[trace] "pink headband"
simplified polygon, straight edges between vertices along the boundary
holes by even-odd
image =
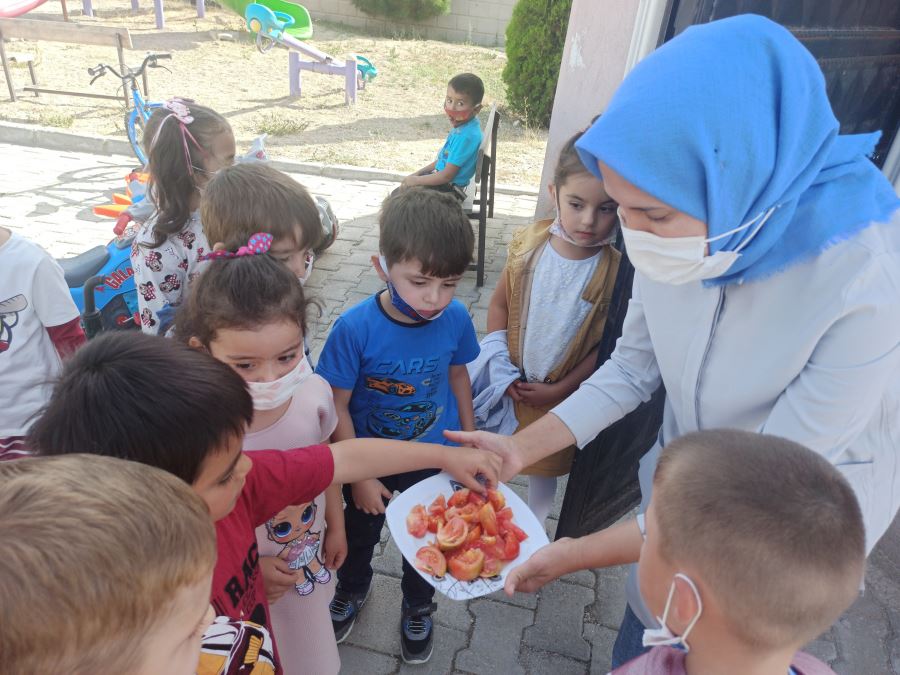
[[[245,246],[241,246],[236,252],[222,250],[218,251],[214,251],[202,257],[201,260],[227,259],[264,254],[269,252],[274,238],[271,234],[259,232],[252,235]]]
[[[188,138],[201,153],[206,154],[205,150],[201,146],[187,128],[187,125],[193,122],[194,118],[190,113],[187,103],[194,103],[189,99],[183,99],[175,97],[168,100],[162,104],[162,108],[168,110],[169,113],[160,124],[151,142],[150,147],[154,147],[165,124],[172,118],[176,119],[180,127],[186,164],[187,164],[189,173],[193,176],[194,170],[190,155],[188,144]]]

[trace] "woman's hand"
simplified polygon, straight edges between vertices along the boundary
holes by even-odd
[[[292,570],[287,562],[276,556],[261,556],[258,560],[268,602],[272,604],[297,585],[298,576],[302,576],[302,571]]]
[[[523,564],[513,569],[508,573],[504,588],[507,595],[512,596],[516,591],[528,593],[533,593],[548,583],[572,571],[571,566],[572,557],[571,550],[575,540],[566,537],[558,540],[538,550]]]
[[[483,431],[468,432],[444,430],[445,437],[454,442],[494,453],[503,461],[499,471],[499,480],[504,483],[519,473],[525,465],[519,455],[519,450],[513,437],[499,435]]]
[[[532,383],[517,381],[512,384],[519,398],[513,400],[519,400],[532,407],[542,407],[557,403],[563,399],[566,395],[560,388],[558,383]]]
[[[335,527],[327,527],[324,542],[324,562],[327,568],[332,570],[336,570],[341,567],[347,556],[348,548],[346,533],[343,528]]]
[[[357,508],[370,515],[377,515],[385,513],[385,508],[384,499],[390,500],[393,495],[379,480],[373,478],[353,483],[351,487],[352,498]]]

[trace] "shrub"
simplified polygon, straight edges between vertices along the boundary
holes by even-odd
[[[549,124],[561,63],[572,0],[519,0],[515,7],[506,32],[506,49],[508,60],[503,72],[503,79],[507,86],[507,97],[511,108],[531,122],[544,126]]]
[[[442,14],[449,13],[451,0],[352,0],[354,5],[362,11],[370,15],[395,19],[401,19],[426,20]]]

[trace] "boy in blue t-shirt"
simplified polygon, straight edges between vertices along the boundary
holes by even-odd
[[[403,180],[401,187],[424,186],[453,194],[460,201],[465,199],[465,190],[475,173],[477,156],[482,139],[482,132],[477,116],[482,107],[484,88],[482,80],[472,73],[462,73],[453,77],[448,84],[444,109],[453,127],[438,155],[436,160]]]
[[[442,433],[445,429],[475,430],[471,386],[466,367],[480,352],[474,328],[466,307],[452,296],[473,255],[474,231],[459,203],[449,195],[419,187],[397,192],[385,200],[379,218],[381,256],[372,256],[375,271],[388,287],[343,313],[329,334],[316,371],[331,384],[339,420],[332,441],[356,437],[374,437],[448,444]],[[371,559],[385,520],[385,507],[394,491],[402,491],[436,472],[429,470],[394,475],[344,486],[345,516],[348,556],[337,574],[338,585],[330,608],[336,637],[339,643],[347,637],[369,592],[372,576]],[[434,588],[403,560],[401,633],[402,657],[408,663],[423,663],[431,657]]]

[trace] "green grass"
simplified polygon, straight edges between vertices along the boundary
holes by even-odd
[[[43,111],[38,114],[36,120],[40,125],[45,126],[61,128],[71,128],[74,122],[74,116],[66,113],[60,113],[49,111]]]
[[[272,112],[263,116],[259,121],[257,125],[257,133],[263,134],[264,133],[273,136],[288,136],[302,133],[310,124],[307,122],[298,120],[293,117],[286,114]]]

